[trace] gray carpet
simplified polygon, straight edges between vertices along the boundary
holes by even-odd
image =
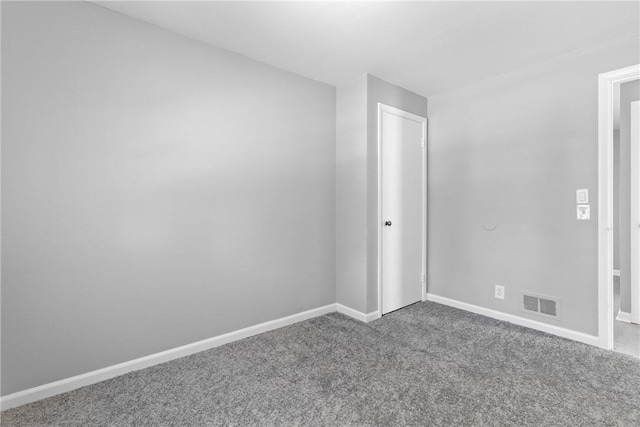
[[[419,303],[365,325],[340,314],[331,314],[133,373],[1,413],[3,426],[79,425],[274,425],[499,425],[568,426],[597,425],[640,426],[640,359],[596,348],[433,303]]]

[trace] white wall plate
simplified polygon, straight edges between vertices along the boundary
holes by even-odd
[[[589,200],[588,189],[577,189],[576,192],[576,203],[579,204],[585,204],[589,203]]]
[[[590,220],[590,205],[577,205],[577,220]]]

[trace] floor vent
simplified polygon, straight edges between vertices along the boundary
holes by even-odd
[[[525,312],[559,320],[561,319],[561,299],[544,296],[523,292],[521,295],[521,301],[520,310]]]

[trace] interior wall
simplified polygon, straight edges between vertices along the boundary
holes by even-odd
[[[597,336],[598,293],[597,278],[597,194],[598,162],[597,144],[598,74],[639,63],[640,41],[635,37],[629,37],[542,62],[447,93],[429,98],[429,283],[429,293]],[[562,299],[562,317],[559,321],[519,311],[520,290]],[[575,189],[589,188],[591,221],[576,221]],[[505,285],[505,300],[494,298],[494,284]]]
[[[620,143],[619,188],[620,252],[620,310],[629,314],[631,310],[631,282],[630,278],[631,270],[631,241],[630,237],[631,205],[630,179],[631,161],[630,128],[630,103],[640,99],[640,80],[620,84]]]
[[[367,75],[363,74],[337,86],[337,124],[336,147],[336,290],[337,302],[362,313],[366,312],[367,254],[367,191],[367,111],[366,107],[367,97]]]
[[[335,302],[335,133],[336,101],[334,88],[168,32],[85,2],[2,2],[2,351],[2,395],[8,394]]]

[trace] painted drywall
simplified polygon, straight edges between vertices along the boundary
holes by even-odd
[[[362,313],[366,313],[367,255],[367,140],[367,107],[367,76],[363,74],[349,81],[341,83],[337,88],[336,174],[336,289],[337,302]]]
[[[631,211],[630,174],[631,167],[630,122],[631,118],[630,103],[640,99],[640,80],[620,84],[620,150],[619,181],[619,204],[620,222],[619,226],[620,234],[619,242],[620,254],[620,306],[622,312],[631,313],[631,282],[630,278],[631,268],[631,247],[630,232]]]
[[[367,306],[368,313],[378,310],[378,234],[381,225],[378,221],[378,132],[378,103],[382,103],[423,117],[427,117],[427,102],[426,98],[373,76],[369,75],[367,81],[367,190]]]
[[[85,2],[2,3],[2,10],[2,363],[2,391],[4,395],[335,302],[335,88],[170,33]]]
[[[640,44],[636,36],[614,41],[536,64],[445,94],[429,98],[428,249],[429,292],[441,296],[597,336],[597,199],[598,158],[597,149],[597,74],[639,63]],[[518,308],[520,290],[562,299],[562,320],[554,320],[521,312]],[[591,207],[591,221],[576,221],[575,189],[588,188]],[[505,285],[505,300],[494,299],[494,284]]]

